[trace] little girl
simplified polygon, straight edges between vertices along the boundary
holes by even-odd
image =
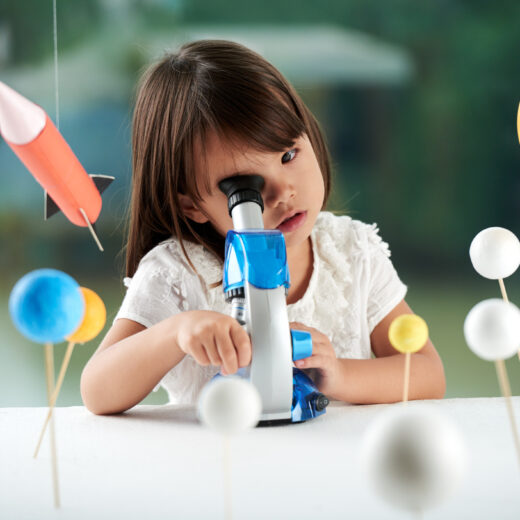
[[[290,327],[312,333],[313,355],[295,363],[300,368],[309,370],[320,391],[330,398],[355,403],[388,403],[402,398],[404,359],[388,342],[388,326],[398,315],[412,312],[404,300],[406,290],[391,263],[388,247],[378,235],[376,226],[323,211],[332,186],[328,152],[318,124],[293,88],[277,70],[257,54],[238,44],[225,41],[199,41],[184,45],[178,53],[168,55],[146,72],[140,84],[133,120],[133,187],[127,253],[127,293],[110,330],[82,373],[81,390],[84,403],[95,414],[118,413],[136,405],[160,383],[167,390],[171,403],[195,403],[202,387],[219,371],[230,375],[251,362],[251,338],[230,314],[230,305],[225,302],[222,285],[225,234],[234,227],[227,208],[227,198],[217,185],[222,179],[238,175],[259,174],[266,180],[262,191],[265,229],[279,229],[285,237],[291,285],[287,297]],[[446,390],[442,362],[430,340],[420,352],[412,355],[409,399],[441,398]]]

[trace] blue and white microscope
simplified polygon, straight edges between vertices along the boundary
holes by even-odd
[[[264,207],[261,192],[265,180],[259,175],[240,175],[220,181],[219,188],[227,195],[229,213],[233,220],[234,230],[229,230],[226,237],[223,285],[226,301],[232,302],[232,315],[245,329],[251,337],[252,347],[252,361],[250,366],[240,369],[237,375],[249,380],[258,389],[262,402],[262,412],[259,425],[266,425],[305,421],[323,414],[329,402],[326,396],[320,393],[310,378],[302,371],[292,366],[294,361],[312,355],[312,340],[309,332],[290,330],[286,302],[286,296],[290,285],[285,240],[280,230],[265,230],[262,215]]]

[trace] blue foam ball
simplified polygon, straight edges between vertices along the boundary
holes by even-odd
[[[54,269],[38,269],[27,274],[18,280],[10,294],[9,303],[9,309],[12,320],[17,329],[25,336],[31,340],[40,343],[56,343],[62,341],[76,330],[82,322],[85,311],[85,302],[77,282],[71,277],[65,273]]]

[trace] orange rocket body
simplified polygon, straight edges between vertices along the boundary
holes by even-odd
[[[93,181],[89,176],[71,149],[53,123],[46,114],[45,126],[39,135],[29,143],[23,144],[15,144],[5,140],[11,148],[70,221],[74,224],[80,226],[88,226],[78,208],[83,209],[91,223],[95,223],[102,209],[102,201],[101,196]]]

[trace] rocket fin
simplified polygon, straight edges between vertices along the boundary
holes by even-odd
[[[102,194],[115,178],[112,176],[97,174],[90,174],[89,176],[91,177],[96,187],[100,194]],[[47,220],[55,214],[61,211],[57,204],[54,201],[48,194],[45,190],[44,215],[44,219]]]
[[[112,176],[97,174],[89,174],[100,194],[102,194],[115,178]]]
[[[45,191],[44,194],[44,220],[48,219],[60,211],[60,209],[51,197],[49,196],[47,191]]]

